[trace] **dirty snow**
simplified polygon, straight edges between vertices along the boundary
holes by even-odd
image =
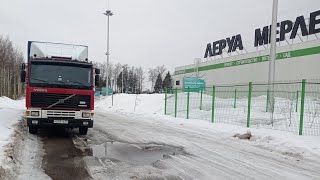
[[[320,177],[319,168],[320,170],[320,137],[316,136],[299,136],[289,132],[260,128],[245,128],[240,126],[220,123],[213,124],[207,121],[201,121],[194,119],[189,119],[175,118],[163,115],[163,103],[164,95],[159,94],[153,95],[128,95],[122,94],[114,96],[114,107],[111,106],[111,97],[100,97],[96,103],[95,129],[119,141],[134,143],[152,143],[165,144],[184,147],[187,152],[191,154],[190,156],[181,156],[173,157],[169,160],[161,161],[161,167],[166,167],[163,173],[172,173],[184,179],[206,179],[219,178],[228,179],[232,178],[243,179],[316,179]],[[242,140],[231,137],[237,133],[246,133],[249,129],[253,136],[250,140]],[[123,177],[127,176],[128,169],[122,173]],[[137,173],[138,169],[131,172]],[[142,172],[141,177],[146,177]],[[156,171],[149,170],[156,174]]]
[[[213,128],[214,131],[224,132],[232,134],[233,133],[246,132],[248,128],[238,126],[238,125],[227,124],[221,123],[211,124],[210,121],[200,121],[197,119],[193,119],[175,118],[170,116],[164,115],[164,94],[143,94],[139,95],[125,94],[114,95],[114,106],[111,105],[111,101],[112,97],[101,97],[97,99],[96,104],[96,110],[100,112],[104,112],[106,111],[119,113],[126,116],[130,116],[133,114],[138,114],[142,115],[146,117],[152,117],[156,119],[160,119],[164,121],[163,123],[172,123],[172,122],[180,124],[182,123],[191,127],[208,128]],[[305,149],[320,156],[320,136],[300,136],[296,135],[291,132],[286,132],[275,130],[265,129],[262,127],[249,128],[254,135],[253,140],[258,142],[263,141],[274,142],[274,146],[281,146],[278,148],[288,148],[290,149],[294,147],[298,149]]]
[[[12,133],[13,135],[15,129],[14,125],[20,120],[23,113],[24,107],[24,100],[21,100],[15,101],[9,98],[5,97],[0,97],[0,115],[1,113],[0,122],[0,162],[4,161],[5,156],[5,152],[4,151],[6,147],[5,146],[12,141]]]
[[[25,110],[25,99],[17,100],[13,100],[7,97],[0,97],[0,115],[1,113],[0,122],[0,179],[49,179],[42,170],[41,166],[42,156],[44,152],[42,148],[42,144],[40,139],[36,136],[28,134],[26,127],[21,123],[22,117]]]

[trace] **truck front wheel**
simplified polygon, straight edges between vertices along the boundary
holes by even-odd
[[[38,130],[38,128],[34,127],[29,127],[28,130],[29,128],[29,133],[33,134],[37,134]]]
[[[80,127],[79,130],[80,135],[86,135],[87,134],[88,128],[86,127]]]

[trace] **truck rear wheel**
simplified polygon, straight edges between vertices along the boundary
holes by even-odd
[[[29,128],[29,133],[33,134],[37,134],[38,130],[38,128],[34,127],[29,127],[28,130]]]
[[[86,127],[80,127],[79,130],[80,135],[86,135],[87,134],[88,128]]]

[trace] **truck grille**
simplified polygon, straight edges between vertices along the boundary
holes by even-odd
[[[73,111],[47,111],[47,117],[75,117],[75,112]]]
[[[52,106],[52,108],[70,108],[87,109],[91,107],[90,99],[90,95],[77,95],[72,96],[71,94],[62,94],[42,93],[31,93],[31,106],[34,107],[45,107]],[[69,97],[71,95],[72,97],[68,99],[53,106],[52,105],[60,100],[64,99]]]

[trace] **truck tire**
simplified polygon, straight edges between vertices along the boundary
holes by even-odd
[[[29,128],[29,133],[32,134],[37,134],[38,130],[38,128],[34,127],[29,127],[28,130]]]
[[[87,134],[88,128],[86,127],[80,127],[79,130],[80,135],[86,135]]]

